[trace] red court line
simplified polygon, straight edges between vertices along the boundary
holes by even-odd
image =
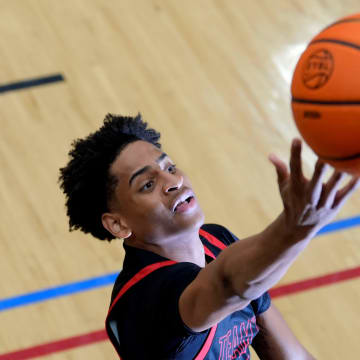
[[[360,276],[360,267],[356,267],[349,269],[345,270],[334,273],[321,276],[300,281],[276,287],[270,290],[269,292],[272,298],[288,295],[298,292],[304,291],[331,284],[343,281],[352,279]]]
[[[97,331],[60,340],[47,343],[24,349],[0,355],[0,360],[23,360],[30,359],[47,355],[98,342],[103,341],[108,339],[107,335],[104,329],[102,329]],[[354,268],[304,280],[276,287],[270,290],[271,298],[275,298],[296,293],[352,279],[360,276],[360,266]]]
[[[72,337],[39,345],[24,349],[15,351],[0,355],[0,360],[21,360],[30,359],[47,355],[58,352],[60,352],[74,348],[99,342],[108,339],[107,335],[104,329],[85,334]]]

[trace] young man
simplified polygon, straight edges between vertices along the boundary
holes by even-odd
[[[140,115],[134,118],[108,115],[100,129],[86,138],[74,141],[68,165],[61,169],[60,184],[66,196],[67,212],[71,229],[79,229],[101,240],[124,239],[125,258],[123,268],[114,286],[106,327],[109,337],[120,357],[125,360],[136,359],[205,359],[209,360],[250,359],[249,347],[250,343],[261,359],[313,359],[294,336],[270,300],[267,290],[277,283],[295,259],[320,229],[333,218],[360,183],[355,177],[343,188],[338,190],[345,174],[335,171],[326,184],[321,183],[328,166],[318,160],[311,181],[304,178],[301,168],[301,141],[296,139],[292,143],[289,173],[286,165],[273,154],[269,158],[277,172],[279,187],[285,210],[264,230],[253,236],[239,241],[228,229],[216,224],[204,224],[204,216],[188,178],[161,149],[158,133],[143,122]]]

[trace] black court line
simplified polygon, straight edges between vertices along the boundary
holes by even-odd
[[[0,84],[0,94],[7,92],[25,89],[38,86],[44,85],[61,81],[65,81],[64,75],[60,74],[53,74],[55,75],[50,75],[42,77],[24,80],[16,82],[5,84]]]

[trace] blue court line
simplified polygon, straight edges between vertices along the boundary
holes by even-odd
[[[21,81],[0,85],[0,94],[6,92],[24,89],[37,86],[48,84],[61,81],[65,81],[65,80],[62,74],[56,74],[52,75],[36,78]]]
[[[345,229],[348,229],[353,227],[360,226],[360,216],[356,216],[354,217],[348,218],[341,220],[336,221],[329,224],[322,228],[317,234],[317,235],[321,235],[327,233],[338,231]]]
[[[0,299],[0,312],[13,308],[20,307],[52,299],[58,297],[66,296],[84,291],[88,291],[93,289],[110,285],[113,285],[118,274],[118,272],[104,275],[66,284],[32,292],[3,299]],[[321,235],[328,233],[342,230],[358,226],[360,226],[360,216],[349,218],[333,222],[329,224],[320,230],[317,235]]]
[[[118,272],[112,273],[101,276],[95,277],[80,281],[70,283],[63,285],[40,290],[12,297],[7,298],[0,300],[0,312],[9,309],[29,305],[35,303],[40,302],[58,297],[64,296],[94,289],[100,287],[111,285],[115,282]]]

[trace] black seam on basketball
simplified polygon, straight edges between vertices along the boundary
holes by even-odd
[[[322,32],[329,29],[330,28],[339,24],[354,22],[360,22],[360,18],[354,18],[350,19],[346,19],[338,21],[335,22],[331,24],[324,28],[321,32]]]
[[[318,154],[319,157],[325,160],[334,161],[348,161],[358,159],[360,159],[360,153],[352,155],[345,157],[329,157],[323,156]]]
[[[353,106],[360,105],[360,100],[348,101],[341,101],[321,100],[314,100],[308,99],[294,98],[293,96],[292,101],[292,102],[297,103],[309,104],[320,105],[340,106],[349,106],[347,105]]]
[[[351,47],[357,50],[360,50],[360,45],[355,44],[353,43],[340,40],[328,38],[323,38],[325,39],[320,39],[312,41],[309,45],[309,46],[317,43],[334,43],[340,45]]]

